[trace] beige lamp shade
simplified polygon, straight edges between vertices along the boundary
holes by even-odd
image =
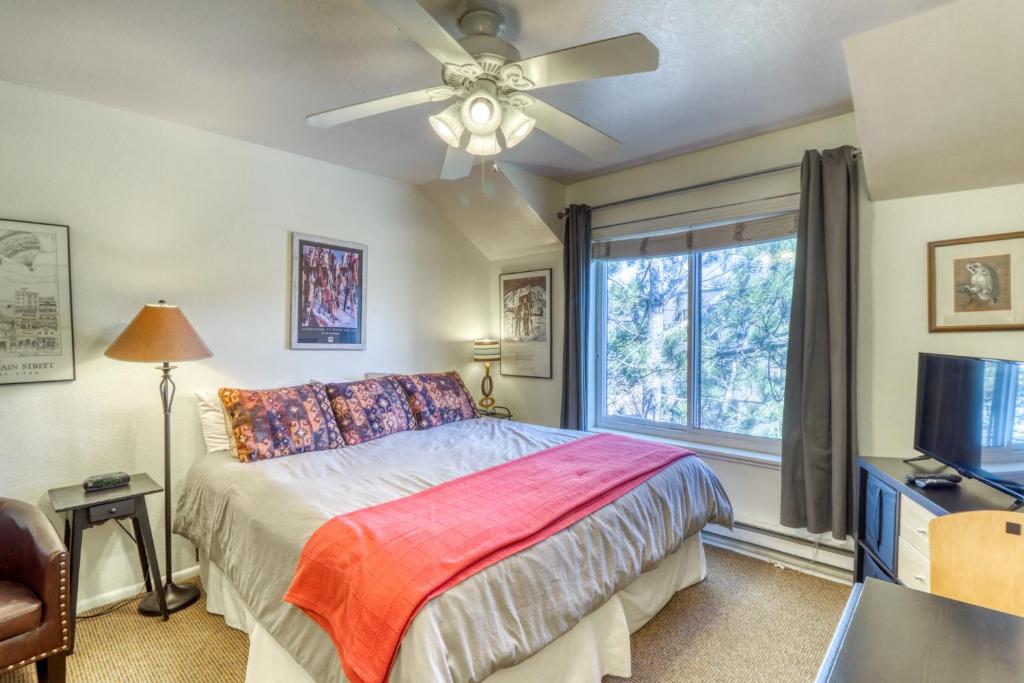
[[[500,361],[500,341],[496,339],[478,339],[473,342],[473,351],[474,361],[479,362],[493,362]]]
[[[156,304],[147,304],[143,308],[107,349],[104,354],[111,359],[133,362],[173,362],[205,359],[213,355],[179,308],[162,301]]]

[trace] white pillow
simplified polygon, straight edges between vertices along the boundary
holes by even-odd
[[[229,421],[218,394],[217,390],[203,390],[195,392],[202,430],[208,453],[212,453],[225,451],[232,452],[234,448],[234,440]]]

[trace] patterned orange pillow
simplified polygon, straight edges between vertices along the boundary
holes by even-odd
[[[442,373],[426,373],[414,375],[399,375],[395,376],[407,396],[418,429],[427,429],[448,423],[477,417],[475,405],[458,372],[454,370]]]
[[[251,462],[305,452],[342,447],[342,439],[323,386],[318,381],[309,384],[269,390],[249,390],[230,388],[223,388],[217,391],[230,422],[238,457],[243,462]]]
[[[345,445],[355,445],[394,433],[415,429],[415,424],[408,400],[402,388],[392,375],[368,380],[324,385]]]

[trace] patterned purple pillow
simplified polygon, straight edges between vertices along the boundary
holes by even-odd
[[[454,370],[442,373],[426,373],[414,375],[399,375],[395,376],[407,396],[418,429],[427,429],[444,424],[477,417],[475,405],[458,372]]]
[[[393,376],[344,383],[326,384],[325,390],[345,444],[354,445],[398,432],[416,429],[409,403],[401,387]]]
[[[342,446],[342,439],[323,386],[318,382],[270,390],[219,389],[218,394],[230,421],[239,459],[243,462],[250,462],[310,451],[338,448]]]

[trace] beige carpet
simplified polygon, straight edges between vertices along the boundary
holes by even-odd
[[[849,593],[850,588],[708,546],[708,580],[681,592],[647,625],[633,636],[633,682],[812,681]],[[206,613],[204,601],[164,622],[136,614],[134,603],[105,616],[79,622],[77,651],[67,662],[70,683],[103,683],[127,681],[173,683],[216,681],[226,683],[244,680],[247,649],[246,635],[227,627],[221,618]],[[1,677],[0,683],[35,683],[33,666]],[[625,680],[608,677],[606,683]]]

